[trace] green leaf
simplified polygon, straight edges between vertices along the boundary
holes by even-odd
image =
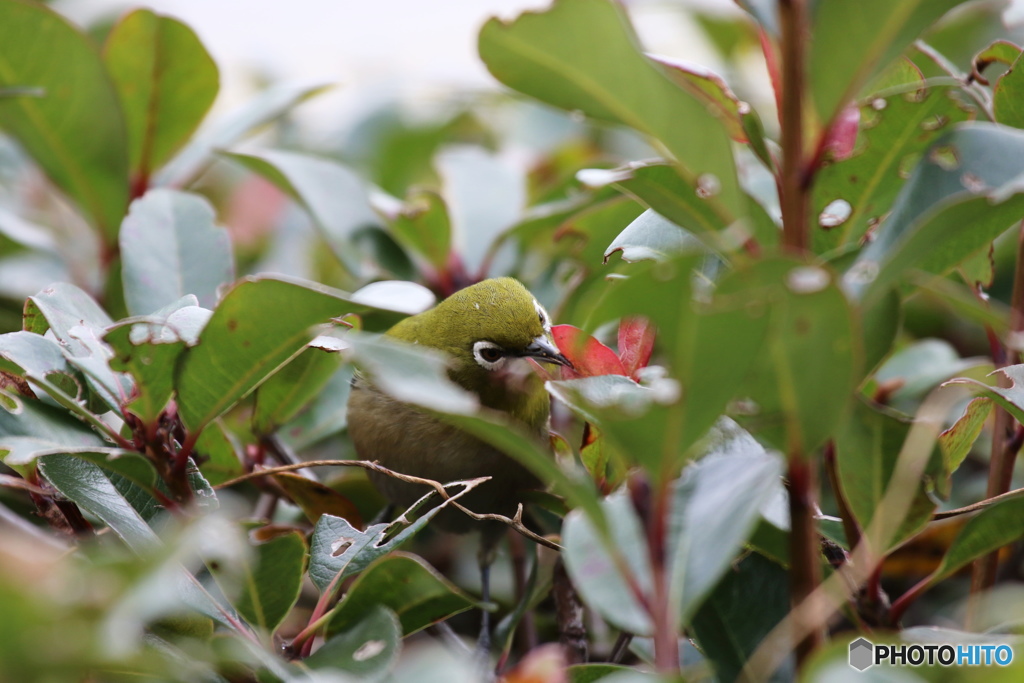
[[[756,553],[750,553],[722,578],[694,616],[691,627],[694,636],[715,670],[717,680],[727,683],[737,680],[746,661],[766,635],[786,616],[790,608],[787,573],[783,567]],[[781,681],[793,680],[794,673],[790,664],[786,664],[768,680]]]
[[[350,252],[349,239],[358,228],[375,225],[379,222],[369,203],[367,186],[353,171],[334,161],[293,152],[268,150],[255,153],[223,153],[226,157],[235,161],[268,180],[288,195],[308,212],[341,265],[351,274],[359,273],[358,263]]]
[[[874,519],[888,490],[893,484],[898,459],[910,430],[910,423],[889,411],[877,410],[858,400],[853,414],[845,426],[836,436],[836,462],[840,485],[850,511],[861,529],[867,529]],[[889,547],[877,549],[881,553],[899,545],[922,529],[930,520],[936,505],[928,494],[928,481],[923,477],[917,484],[916,490],[906,492],[906,496],[911,499],[903,520],[887,520],[895,531],[894,537],[888,539]],[[935,476],[940,459],[934,452],[926,476]]]
[[[11,467],[26,465],[39,456],[56,453],[79,452],[101,452],[107,449],[113,450],[108,442],[63,410],[36,400],[17,396],[17,405],[13,408],[0,409],[0,453],[5,464]]]
[[[1019,219],[1024,210],[1024,185],[1018,177],[1024,175],[1024,132],[991,123],[963,123],[944,135],[927,151],[898,196],[888,217],[878,230],[875,238],[861,253],[846,274],[844,282],[848,290],[866,301],[879,296],[913,268],[943,274],[989,243]],[[972,230],[962,230],[963,225],[970,225]]]
[[[154,185],[180,187],[188,186],[211,161],[211,156],[216,149],[229,147],[245,137],[254,133],[290,111],[299,104],[327,90],[329,86],[319,85],[286,84],[269,89],[216,122],[204,128],[194,135],[178,155],[158,173],[154,181]]]
[[[194,449],[198,459],[201,460],[200,471],[210,485],[215,486],[228,480],[243,474],[243,466],[238,453],[240,449],[233,437],[220,420],[214,420],[201,434]]]
[[[123,223],[119,238],[123,260],[122,273],[125,299],[130,315],[149,314],[189,294],[195,295],[201,307],[212,308],[217,300],[217,288],[234,280],[234,266],[230,237],[226,229],[215,225],[213,207],[202,196],[166,189],[155,189],[133,202]]]
[[[132,324],[115,328],[105,336],[105,340],[115,349],[115,357],[111,362],[112,367],[117,370],[130,373],[135,380],[137,395],[127,403],[126,408],[147,424],[152,423],[163,411],[173,392],[173,379],[175,363],[185,348],[184,342],[156,342],[148,341],[136,342],[131,340]]]
[[[131,548],[141,554],[153,551],[160,543],[156,534],[139,514],[117,489],[99,466],[73,455],[55,454],[39,458],[39,468],[48,481],[64,496],[104,522]]]
[[[605,252],[605,261],[615,252],[621,252],[623,260],[630,262],[645,260],[664,260],[671,257],[694,252],[700,253],[705,251],[704,245],[689,232],[651,210],[647,210],[632,222],[614,239]]]
[[[306,545],[302,534],[294,531],[255,546],[255,555],[252,561],[244,570],[241,595],[234,601],[234,606],[249,624],[272,635],[299,598],[306,562]]]
[[[565,518],[562,529],[563,557],[568,572],[583,601],[612,625],[637,635],[652,635],[653,625],[649,613],[630,587],[631,582],[647,600],[651,595],[652,581],[649,552],[644,531],[627,491],[623,489],[605,498],[601,503],[610,531],[610,543],[604,543],[596,526],[582,510],[573,510]]]
[[[631,196],[681,228],[700,234],[714,234],[733,222],[735,216],[718,204],[706,201],[691,184],[684,181],[671,165],[663,163],[632,163],[619,168],[610,170],[598,169],[586,169],[578,172],[577,177],[583,184],[595,189],[610,185]]]
[[[70,383],[75,389],[73,396],[68,396],[69,400],[77,398],[80,391],[79,379],[67,360],[59,344],[51,339],[31,332],[20,331],[0,335],[0,369],[21,377],[47,391],[54,390],[65,396],[63,388]]]
[[[973,117],[974,109],[963,103],[959,88],[937,86],[924,90],[922,79],[920,90],[870,98],[860,107],[861,127],[853,156],[824,167],[816,174],[812,199],[812,211],[818,223],[812,234],[814,252],[823,253],[864,239],[865,235],[890,209],[914,162],[948,126]],[[847,213],[830,213],[828,208],[835,202],[845,202]]]
[[[435,270],[443,272],[447,269],[451,245],[452,229],[447,206],[443,198],[435,192],[420,190],[412,193],[403,204],[396,206],[397,211],[385,213],[390,232],[403,247],[421,257]]]
[[[749,269],[736,271],[735,279],[750,292],[758,292],[756,299],[746,299],[746,305],[764,306],[768,322],[767,341],[763,346],[753,375],[747,385],[749,397],[757,404],[750,412],[749,423],[758,427],[757,433],[787,452],[808,457],[832,434],[845,415],[858,378],[860,334],[855,325],[850,304],[838,286],[832,272],[821,266],[809,265],[787,258],[762,260]],[[738,290],[726,288],[726,279],[716,293],[724,298]]]
[[[0,45],[4,46],[0,62],[0,87],[29,87],[42,89],[42,97],[0,98],[0,127],[15,138],[58,187],[74,200],[100,231],[107,244],[113,244],[128,201],[128,161],[125,125],[118,97],[98,53],[87,36],[52,10],[35,2],[8,0],[0,4]]]
[[[1024,364],[1001,367],[993,371],[1003,374],[1010,382],[1010,387],[992,386],[972,378],[956,378],[949,381],[950,384],[963,384],[968,385],[977,393],[993,400],[1010,413],[1019,423],[1024,424]]]
[[[620,6],[609,0],[559,0],[543,12],[527,13],[508,23],[493,18],[484,25],[479,37],[479,54],[493,75],[506,86],[570,111],[580,111],[600,121],[624,124],[659,141],[678,164],[679,173],[694,190],[703,175],[705,186],[718,185],[708,201],[734,210],[742,204],[729,139],[722,125],[698,100],[672,82],[666,72],[641,53],[636,38]]]
[[[681,459],[692,445],[702,437],[724,411],[728,401],[735,397],[757,358],[767,330],[768,320],[763,309],[751,303],[763,299],[763,284],[739,271],[725,275],[710,301],[694,302],[694,267],[700,262],[697,258],[685,256],[668,261],[634,268],[629,278],[610,282],[596,293],[597,300],[589,305],[592,315],[586,326],[592,329],[607,321],[628,316],[642,316],[653,322],[657,330],[657,345],[665,351],[672,379],[678,380],[678,400],[664,401],[667,405],[666,426],[671,423],[672,429],[638,430],[636,435],[651,452],[646,455],[667,465],[674,459]],[[672,388],[663,383],[663,391]]]
[[[86,292],[69,283],[56,283],[31,297],[25,304],[24,329],[41,335],[51,329],[58,340],[69,347],[76,356],[89,350],[68,333],[73,327],[84,326],[96,329],[104,328],[112,324],[111,318]]]
[[[307,404],[321,392],[341,365],[341,355],[316,348],[307,348],[272,376],[258,388],[253,416],[253,429],[255,433],[264,435],[273,433],[282,425],[293,419]]]
[[[104,340],[115,352],[110,364],[114,370],[128,372],[135,379],[135,394],[125,407],[148,424],[157,418],[166,406],[173,393],[174,368],[178,359],[186,347],[196,342],[199,332],[213,313],[196,305],[196,296],[187,295],[173,304],[149,316],[127,319],[116,324],[104,335]]]
[[[962,4],[963,0],[866,0],[858,3],[824,1],[816,3],[812,12],[810,49],[807,57],[811,94],[822,122],[831,122],[837,113],[854,98],[863,86],[892,62],[925,30],[952,8]]]
[[[110,430],[81,400],[84,393],[80,370],[86,368],[110,381],[110,385],[96,380],[95,376],[85,375],[94,389],[103,391],[114,406],[118,405],[111,392],[116,390],[116,379],[106,364],[107,350],[98,346],[98,341],[93,338],[93,351],[86,349],[86,355],[95,352],[97,357],[84,356],[71,356],[67,349],[50,339],[31,332],[16,332],[0,336],[0,368],[25,379],[32,385],[43,390],[49,397],[85,422],[103,431]],[[76,341],[87,336],[88,330],[82,327],[72,327],[80,336],[71,337]],[[122,384],[122,389],[128,393],[130,387]]]
[[[721,76],[700,65],[658,56],[650,56],[652,60],[662,66],[671,80],[707,106],[723,126],[733,141],[744,143],[748,141],[742,118],[744,114],[750,112],[750,106],[740,101]]]
[[[364,324],[388,325],[401,317],[389,312],[349,302],[343,293],[310,283],[304,284],[271,278],[247,277],[227,293],[200,334],[197,345],[186,350],[178,363],[176,378],[180,412],[189,430],[197,430],[224,412],[258,386],[304,348],[314,335],[313,327],[348,313],[364,314]]]
[[[331,638],[304,661],[311,669],[334,669],[358,676],[360,680],[377,680],[387,672],[397,657],[401,646],[402,630],[398,617],[392,610],[380,605],[374,605],[360,620],[349,629]]]
[[[890,393],[889,406],[908,414],[915,413],[920,402],[926,394],[941,383],[979,367],[984,375],[991,369],[991,362],[983,358],[961,358],[955,348],[946,341],[938,339],[922,339],[905,346],[891,356],[874,374],[878,383],[899,387]]]
[[[1024,498],[1011,498],[992,505],[970,519],[961,530],[929,580],[930,583],[937,583],[949,577],[974,560],[1013,542],[1024,536]]]
[[[389,524],[375,524],[362,531],[358,530],[346,519],[327,514],[322,515],[316,523],[311,543],[309,575],[310,579],[321,592],[325,592],[332,583],[338,584],[344,579],[361,571],[373,562],[398,547],[425,527],[427,523],[453,500],[457,500],[470,489],[461,486],[448,500],[435,505],[421,514],[419,512],[426,502],[437,502],[436,493],[428,494],[414,504],[395,521]],[[411,512],[419,515],[410,523],[404,520]]]
[[[992,103],[995,119],[998,123],[1024,129],[1024,65],[1019,56],[1021,48],[1016,48],[1018,55],[1013,62],[1011,68],[999,78],[993,90]]]
[[[902,302],[899,292],[893,288],[871,305],[861,309],[861,323],[864,352],[863,375],[868,376],[882,362],[892,349],[900,329],[902,318]]]
[[[760,519],[760,510],[771,498],[780,494],[782,487],[782,463],[778,456],[769,454],[748,434],[736,428],[741,436],[728,439],[710,454],[688,467],[675,485],[669,525],[670,593],[682,625],[688,624],[708,594],[730,566]]]
[[[377,606],[387,607],[395,613],[400,622],[403,636],[414,633],[434,623],[469,609],[475,605],[473,600],[416,556],[399,553],[393,553],[379,559],[365,569],[352,585],[344,598],[332,612],[325,629],[327,636],[351,629],[359,623],[367,612]]]
[[[618,452],[652,472],[661,471],[666,452],[677,453],[676,449],[666,443],[669,414],[668,406],[676,403],[679,398],[679,389],[676,380],[661,380],[656,388],[643,386],[629,378],[618,375],[602,375],[579,379],[547,382],[549,392],[588,422],[598,425],[605,437],[614,444]]]
[[[957,470],[971,450],[975,442],[980,435],[985,423],[993,408],[992,400],[985,398],[975,398],[969,402],[963,414],[952,426],[941,433],[939,437],[939,442],[943,455],[945,476],[936,484],[942,496],[948,497],[951,490],[950,475]]]
[[[135,177],[146,178],[184,144],[197,127],[213,103],[219,89],[219,75],[216,65],[192,29],[175,19],[141,8],[126,15],[111,30],[104,47],[104,60],[120,96],[127,128],[130,169]]]
[[[320,441],[341,431],[347,426],[347,406],[354,369],[349,365],[345,365],[332,376],[318,396],[301,412],[293,419],[278,430],[278,435],[286,445],[297,451],[304,450]]]
[[[73,285],[66,283],[57,283],[28,298],[25,305],[24,329],[43,335],[48,329],[61,342],[63,351],[70,364],[82,372],[91,390],[112,410],[119,411],[122,403],[122,397],[130,394],[133,388],[127,377],[115,374],[108,364],[113,354],[109,348],[100,341],[106,327],[112,323],[111,319],[88,294]]]

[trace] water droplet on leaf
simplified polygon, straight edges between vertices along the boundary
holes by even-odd
[[[699,198],[706,199],[715,196],[721,191],[721,184],[718,178],[714,174],[708,173],[704,173],[697,178],[696,193]]]
[[[823,210],[819,216],[818,221],[820,226],[827,229],[836,227],[842,224],[848,220],[852,212],[852,207],[849,202],[843,199],[836,199],[829,203]]]
[[[786,284],[791,291],[798,294],[811,294],[822,290],[827,287],[831,280],[829,273],[825,270],[819,267],[813,266],[802,266],[793,269],[788,273]]]

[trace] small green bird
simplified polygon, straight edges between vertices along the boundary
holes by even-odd
[[[528,358],[563,365],[570,364],[553,343],[549,315],[524,286],[514,278],[488,279],[459,291],[431,309],[397,323],[386,334],[397,339],[443,351],[451,357],[449,379],[478,396],[482,406],[505,413],[546,443],[551,402],[540,377],[532,370]],[[393,471],[442,482],[492,476],[458,502],[477,513],[514,514],[524,490],[540,487],[540,482],[527,469],[488,444],[378,390],[363,377],[354,381],[348,404],[349,432],[359,458],[374,461]],[[488,599],[488,571],[494,547],[505,527],[499,523],[479,524],[455,508],[442,511],[433,521],[443,529],[461,534],[479,527],[483,532],[480,557],[483,598]],[[370,472],[372,483],[393,503],[406,508],[431,489]]]

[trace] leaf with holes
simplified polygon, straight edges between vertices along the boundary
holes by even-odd
[[[338,670],[356,676],[361,680],[377,680],[387,672],[397,657],[401,646],[402,630],[401,624],[395,612],[381,605],[375,605],[352,627],[327,640],[320,648],[303,662],[312,669]]]
[[[810,93],[820,119],[827,123],[858,94],[861,87],[892,62],[925,30],[952,8],[962,4],[965,0],[865,0],[857,3],[841,2],[824,2],[816,5],[812,14],[810,50],[808,56]]]
[[[889,210],[913,165],[928,146],[952,124],[973,118],[974,109],[963,102],[958,88],[936,86],[925,90],[921,80],[921,90],[911,89],[904,93],[870,98],[861,105],[861,131],[852,156],[823,167],[816,176],[812,196],[812,215],[817,216],[817,226],[812,233],[814,252],[822,253],[862,240]],[[829,207],[839,202],[844,210]]]
[[[462,486],[446,500],[421,513],[420,511],[428,501],[436,501],[437,493],[424,496],[406,511],[396,521],[389,524],[375,524],[361,532],[346,519],[324,513],[316,523],[311,542],[309,575],[312,582],[321,592],[325,592],[332,584],[336,585],[345,578],[361,571],[378,558],[395,549],[422,529],[439,512],[471,489]],[[413,512],[419,515],[412,523],[406,522],[406,515],[412,516]]]
[[[1024,132],[992,123],[962,123],[939,138],[926,152],[898,196],[888,217],[877,231],[875,238],[859,255],[844,277],[845,288],[859,298],[867,300],[880,296],[914,268],[943,274],[989,243],[1019,219],[1024,211]],[[972,230],[963,230],[963,225],[970,225]]]

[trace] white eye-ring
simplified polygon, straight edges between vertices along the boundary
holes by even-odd
[[[534,305],[540,322],[545,332],[550,334],[551,330],[551,326],[550,317],[542,306],[534,299]]]
[[[495,370],[501,367],[506,361],[506,356],[505,352],[501,347],[494,343],[489,341],[482,340],[474,343],[473,348],[474,357],[480,366],[488,370]]]

